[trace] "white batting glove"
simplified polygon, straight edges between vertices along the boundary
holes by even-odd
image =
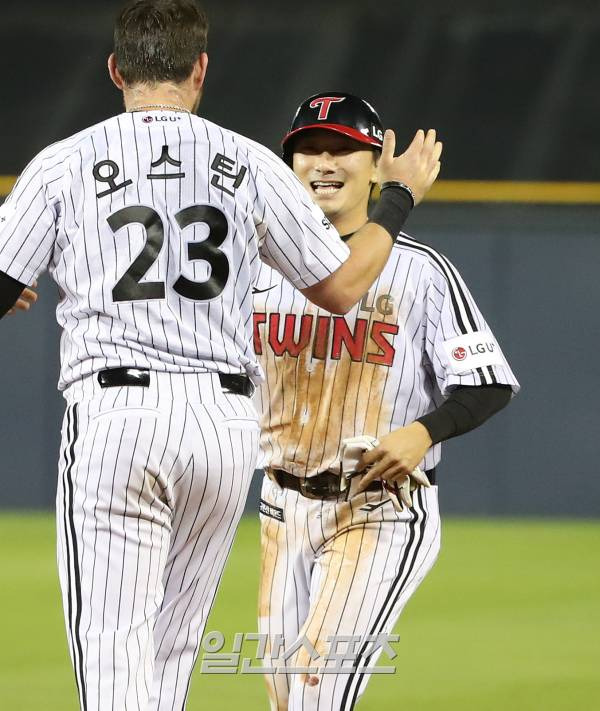
[[[396,510],[402,511],[404,506],[411,507],[413,503],[411,494],[419,485],[429,489],[431,485],[425,473],[417,466],[410,475],[406,475],[402,481],[398,481],[384,482],[384,486]]]
[[[346,492],[346,501],[351,496],[352,492],[350,489],[354,475],[363,470],[358,466],[363,453],[372,449],[379,444],[378,440],[374,437],[365,435],[349,438],[342,440],[340,451],[340,491]]]
[[[359,462],[364,452],[375,448],[380,442],[374,437],[365,435],[344,439],[341,444],[341,450],[340,454],[341,464],[341,470],[343,475],[348,475],[360,471],[359,466]]]
[[[379,442],[375,437],[364,435],[348,438],[342,441],[340,454],[341,466],[341,480],[340,489],[345,491],[353,474],[359,472],[359,463],[363,453],[377,447]],[[412,507],[412,498],[411,493],[419,486],[427,487],[431,486],[426,474],[417,466],[410,475],[403,478],[403,480],[390,482],[384,481],[383,484],[396,510],[402,511],[404,506]]]

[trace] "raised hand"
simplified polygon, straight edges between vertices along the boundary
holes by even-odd
[[[439,173],[441,165],[440,159],[443,147],[441,142],[436,140],[436,133],[435,129],[429,129],[426,134],[422,129],[418,130],[408,148],[399,156],[394,156],[396,144],[394,130],[389,129],[385,131],[381,157],[378,166],[379,184],[390,181],[398,181],[404,183],[411,189],[416,205],[420,202],[433,184]]]

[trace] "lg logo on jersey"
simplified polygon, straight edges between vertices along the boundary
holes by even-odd
[[[143,122],[148,124],[154,122],[174,122],[181,121],[182,117],[177,115],[173,116],[169,115],[170,116],[162,115],[157,117],[149,116],[144,116],[142,119]]]
[[[469,345],[466,349],[460,346],[453,349],[452,352],[452,357],[458,361],[463,361],[467,356],[469,354],[473,356],[488,353],[495,353],[496,348],[496,344],[491,342],[486,342],[484,343],[478,343],[474,345]]]
[[[385,317],[391,315],[393,312],[393,297],[389,294],[378,294],[373,300],[372,306],[368,303],[371,299],[371,292],[367,292],[361,301],[359,308],[361,311],[365,311],[369,313],[376,311]]]

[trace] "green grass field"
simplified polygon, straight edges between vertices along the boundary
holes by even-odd
[[[450,520],[444,523],[442,552],[436,566],[405,610],[396,630],[401,636],[394,675],[374,677],[358,708],[364,711],[403,708],[438,711],[533,711],[584,710],[600,708],[600,522]],[[55,563],[53,517],[46,515],[0,515],[0,708],[7,711],[77,711],[75,688],[67,653]],[[250,517],[243,521],[207,630],[221,629],[230,643],[236,631],[254,631],[258,566],[258,526]],[[198,664],[187,710],[224,709],[251,711],[267,709],[260,675],[200,675]]]

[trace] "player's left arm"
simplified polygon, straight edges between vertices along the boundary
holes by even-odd
[[[361,491],[372,481],[376,479],[395,481],[410,475],[423,459],[427,451],[432,445],[466,433],[478,427],[508,404],[512,395],[511,385],[496,384],[498,385],[458,386],[439,407],[408,425],[381,437],[377,447],[365,453],[362,458],[362,465],[371,467],[362,479],[359,487]]]
[[[519,385],[490,329],[462,278],[453,264],[442,255],[437,254],[431,264],[428,286],[423,294],[424,324],[424,359],[428,360],[440,392],[446,400],[436,409],[420,417],[415,421],[382,437],[378,446],[363,456],[363,465],[373,465],[361,482],[362,489],[373,479],[381,478],[393,481],[410,475],[432,445],[475,429],[508,404],[513,394],[519,391]]]

